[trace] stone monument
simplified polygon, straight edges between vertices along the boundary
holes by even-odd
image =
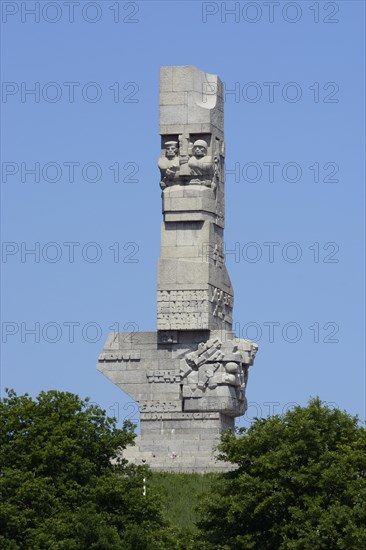
[[[246,407],[245,393],[249,366],[253,364],[258,345],[236,337],[232,331],[233,289],[225,265],[223,237],[224,225],[224,108],[222,83],[216,75],[207,74],[191,66],[161,67],[160,80],[160,119],[161,153],[158,163],[162,196],[163,221],[161,227],[161,249],[158,270],[157,311],[157,332],[133,333],[111,333],[99,358],[97,368],[140,405],[141,435],[137,437],[136,446],[126,449],[123,456],[138,464],[145,462],[154,470],[177,471],[212,471],[226,469],[225,464],[215,462],[214,451],[221,431],[234,428],[234,418],[244,414]]]

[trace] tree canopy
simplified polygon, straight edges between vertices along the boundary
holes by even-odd
[[[0,401],[0,547],[6,550],[197,550],[322,550],[366,548],[366,432],[355,418],[337,409],[330,409],[318,399],[312,399],[307,407],[297,407],[283,415],[255,421],[250,428],[223,434],[220,446],[220,457],[237,467],[231,473],[212,476],[211,488],[201,502],[198,512],[198,530],[184,527],[189,514],[181,510],[180,526],[169,524],[172,508],[167,501],[164,509],[161,503],[161,475],[151,484],[148,468],[128,465],[119,452],[134,440],[133,425],[127,422],[118,430],[115,419],[107,417],[102,409],[73,394],[55,391],[41,392],[35,400],[27,395],[19,396],[9,390],[7,397]],[[164,474],[166,491],[171,501],[177,498],[177,474]],[[147,495],[142,492],[143,477],[147,478]],[[202,485],[192,476],[192,502],[195,485]]]
[[[248,429],[240,429],[238,435],[229,432],[223,435],[220,447],[221,458],[237,466],[236,470],[224,476],[216,482],[201,507],[202,519],[199,524],[203,546],[208,541],[208,548],[234,550],[238,549],[279,550],[355,549],[366,548],[366,433],[364,428],[358,425],[357,419],[337,409],[330,409],[317,398],[311,400],[306,408],[298,406],[284,415],[258,420]]]
[[[105,411],[73,394],[55,391],[41,392],[35,401],[27,395],[17,396],[14,391],[8,391],[8,395],[0,403],[0,493],[1,497],[0,526],[0,547],[9,550],[18,549],[63,549],[68,550],[151,549],[174,548],[173,542],[169,542],[170,532],[166,528],[156,495],[142,495],[143,477],[148,475],[147,468],[130,466],[118,456],[118,451],[134,441],[133,425],[127,422],[122,429],[117,429],[115,419],[106,417]]]

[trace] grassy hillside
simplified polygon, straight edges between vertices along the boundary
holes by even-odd
[[[219,474],[192,474],[160,473],[153,473],[147,484],[147,490],[155,491],[163,497],[165,513],[172,526],[191,531],[195,531],[195,521],[197,518],[196,508],[201,495],[204,493]]]

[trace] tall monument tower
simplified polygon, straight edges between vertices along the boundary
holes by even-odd
[[[141,433],[135,446],[125,451],[126,458],[140,465],[143,459],[154,469],[177,471],[209,471],[226,469],[214,460],[214,449],[221,431],[234,427],[234,418],[243,415],[246,409],[245,393],[249,367],[253,362],[258,346],[250,341],[236,338],[232,331],[233,289],[225,266],[223,236],[224,228],[224,109],[222,83],[216,75],[207,74],[191,66],[161,67],[160,80],[160,120],[161,154],[158,162],[162,195],[163,221],[161,227],[161,246],[158,271],[157,308],[157,332],[141,333],[111,333],[99,358],[97,368],[140,405]]]

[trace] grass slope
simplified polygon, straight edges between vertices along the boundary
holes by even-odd
[[[151,490],[157,492],[163,497],[166,516],[173,527],[177,527],[184,530],[195,531],[195,522],[197,518],[197,513],[196,508],[199,502],[201,495],[206,492],[210,485],[220,474],[211,473],[207,474],[197,474],[153,473],[148,482],[147,490]]]

